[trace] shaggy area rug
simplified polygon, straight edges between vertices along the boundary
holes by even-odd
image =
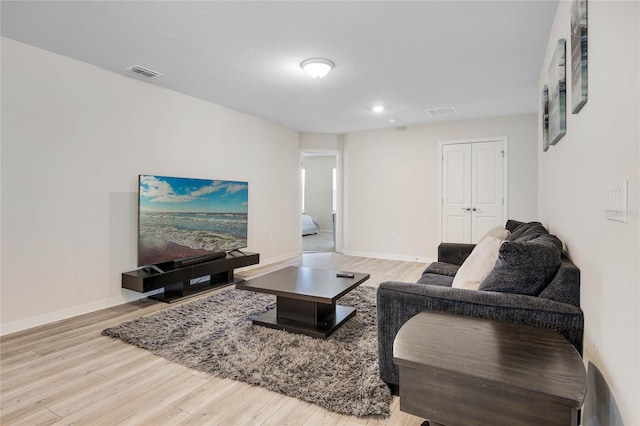
[[[358,287],[340,299],[339,304],[356,307],[357,313],[325,341],[305,336],[253,325],[251,319],[275,307],[275,296],[228,288],[207,298],[185,304],[103,330],[102,334],[136,345],[174,362],[221,377],[239,380],[313,403],[332,411],[355,416],[379,415],[388,416],[391,397],[389,389],[379,378],[377,343],[375,288]]]

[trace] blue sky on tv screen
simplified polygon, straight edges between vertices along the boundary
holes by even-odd
[[[241,213],[247,213],[248,195],[248,183],[232,181],[182,178],[146,175],[140,175],[139,199],[141,211],[154,212]]]

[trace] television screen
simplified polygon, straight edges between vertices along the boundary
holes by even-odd
[[[248,182],[170,177],[147,175],[139,175],[138,241],[138,266],[153,265],[176,260],[204,256],[213,252],[229,251],[247,247]]]

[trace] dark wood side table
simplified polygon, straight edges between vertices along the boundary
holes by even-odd
[[[552,330],[438,312],[422,312],[411,319],[400,329],[394,342],[394,362],[399,366],[400,410],[429,420],[431,425],[440,424],[449,426],[498,425],[578,425],[578,411],[584,400],[586,389],[586,373],[582,359],[576,350],[563,336]]]

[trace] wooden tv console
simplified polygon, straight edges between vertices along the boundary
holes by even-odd
[[[181,267],[170,269],[160,269],[144,268],[122,273],[122,288],[144,293],[164,287],[164,292],[149,296],[149,298],[167,303],[171,303],[200,293],[236,283],[233,275],[235,269],[259,263],[259,254],[255,253],[234,251],[229,253],[225,257]],[[203,277],[210,277],[202,282],[191,284],[192,279]]]

